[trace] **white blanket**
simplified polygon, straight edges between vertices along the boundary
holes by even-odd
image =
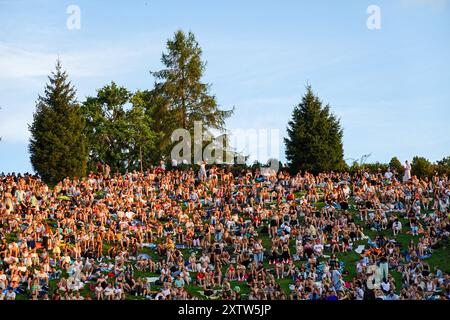
[[[365,247],[364,245],[360,245],[355,249],[355,253],[356,252],[359,254],[361,254],[363,251]]]

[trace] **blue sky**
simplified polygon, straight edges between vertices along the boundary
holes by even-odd
[[[77,89],[80,102],[112,80],[132,90],[152,88],[153,81],[148,71],[161,68],[160,57],[165,48],[165,42],[178,29],[194,32],[203,50],[203,58],[208,62],[204,80],[212,84],[212,91],[224,108],[235,106],[235,113],[227,122],[228,128],[280,129],[280,158],[284,160],[283,136],[294,105],[299,102],[308,82],[325,103],[329,103],[333,111],[341,120],[344,131],[345,158],[358,158],[365,154],[372,154],[368,161],[388,161],[394,154],[402,161],[420,154],[434,161],[450,154],[450,131],[449,127],[450,103],[450,4],[449,0],[255,1],[181,1],[135,0],[131,1],[81,0],[62,1],[38,0],[28,1],[0,0],[0,135],[0,171],[32,171],[27,149],[29,134],[26,125],[31,122],[37,96],[41,93],[58,55]],[[366,25],[368,5],[378,5],[381,11],[381,30],[369,30]],[[79,5],[81,12],[81,29],[69,30],[66,26],[68,5]]]

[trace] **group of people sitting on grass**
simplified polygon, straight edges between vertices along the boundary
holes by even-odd
[[[394,172],[321,173],[316,175],[306,172],[293,175],[283,171],[262,174],[258,171],[244,170],[234,174],[230,168],[203,165],[198,173],[191,168],[167,170],[162,166],[141,172],[113,174],[108,166],[104,164],[84,178],[65,179],[52,188],[33,175],[8,174],[0,176],[0,299],[67,300],[121,300],[126,299],[183,300],[197,299],[252,300],[367,300],[450,299],[449,264],[440,265],[433,262],[437,253],[448,256],[448,240],[450,232],[450,182],[446,176],[435,176],[431,178],[401,177]]]

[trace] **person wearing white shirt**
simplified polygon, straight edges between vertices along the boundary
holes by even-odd
[[[390,180],[392,179],[393,174],[390,170],[390,168],[388,168],[384,175],[385,179]]]
[[[390,290],[389,294],[385,296],[385,299],[383,300],[390,300],[388,301],[395,300],[399,300],[399,296],[392,291],[394,290]]]
[[[411,165],[407,162],[409,161],[405,161],[404,172],[403,181],[404,183],[409,181],[411,178]]]
[[[385,281],[381,282],[381,287],[384,292],[389,292],[390,290],[390,283],[388,281]]]
[[[356,289],[356,300],[363,300],[364,298],[364,290],[358,285]]]
[[[324,247],[323,244],[321,244],[318,240],[315,245],[314,244],[313,249],[316,255],[320,257],[322,256]]]
[[[0,269],[0,292],[6,288],[7,286],[7,278],[2,269]]]
[[[9,289],[5,295],[5,299],[8,300],[15,300],[16,298],[16,293],[12,290],[14,289],[10,288]]]
[[[107,284],[109,285],[104,289],[104,296],[106,300],[112,300],[112,297],[114,293],[114,289],[112,288],[111,284]]]

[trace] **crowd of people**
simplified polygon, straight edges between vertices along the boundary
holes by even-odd
[[[450,182],[445,175],[422,179],[411,176],[407,164],[404,177],[393,172],[323,173],[314,175],[307,172],[291,175],[283,170],[269,174],[248,170],[233,173],[229,168],[203,165],[197,173],[192,168],[167,170],[164,166],[123,174],[112,174],[109,166],[100,164],[98,170],[83,178],[65,179],[52,188],[33,175],[6,174],[0,175],[0,299],[67,300],[177,299],[272,300],[359,300],[378,299],[389,300],[450,299],[449,265],[438,266],[428,264],[437,250],[447,250],[450,231]]]

